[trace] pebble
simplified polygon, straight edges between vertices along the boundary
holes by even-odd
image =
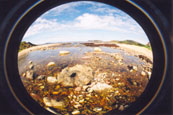
[[[62,101],[56,101],[55,99],[51,99],[51,103],[53,107],[61,110],[65,108],[65,103]]]
[[[55,84],[57,81],[56,77],[49,76],[48,78],[47,76],[47,82],[50,84]]]
[[[48,107],[45,108],[45,109],[57,115],[58,113],[54,111]]]
[[[145,76],[146,74],[143,70],[141,73],[142,76]]]
[[[79,92],[83,89],[81,87],[77,87],[76,86],[75,91]]]
[[[90,94],[91,92],[92,94],[93,90],[92,88],[88,88],[87,90]]]
[[[29,69],[33,69],[34,66],[31,64],[30,66],[29,64]]]
[[[133,66],[133,70],[137,71],[137,66]]]
[[[31,64],[34,62],[30,61],[27,63]]]
[[[96,52],[101,52],[102,51],[101,48],[97,47],[95,47],[94,50]]]
[[[151,72],[147,72],[149,80],[151,77]]]
[[[25,77],[26,75],[26,73],[24,73],[23,72],[22,77]]]
[[[49,107],[53,106],[52,105],[51,101],[48,97],[44,97],[43,100],[44,104]]]
[[[93,111],[98,112],[102,111],[102,108],[97,107],[93,109]]]
[[[59,51],[59,55],[62,56],[66,55],[70,53],[69,51]]]
[[[45,79],[45,75],[41,75],[37,77],[38,80],[42,80]]]
[[[83,87],[84,92],[85,91],[87,91],[85,90],[89,87],[85,85]]]
[[[120,105],[119,110],[122,111],[124,110],[124,106],[122,105]]]
[[[134,83],[132,84],[136,86],[138,84],[136,82],[132,82]]]
[[[47,65],[47,67],[55,66],[56,65],[55,62],[49,62]]]
[[[76,108],[83,107],[81,106],[83,105],[77,104],[73,106]]]
[[[114,79],[117,81],[118,81],[121,79],[119,78]]]
[[[71,113],[74,115],[80,114],[80,111],[79,110],[75,110]]]
[[[84,99],[80,100],[79,99],[79,103],[83,103],[84,101]]]
[[[34,73],[33,71],[27,71],[26,74],[26,78],[32,80],[33,79]]]

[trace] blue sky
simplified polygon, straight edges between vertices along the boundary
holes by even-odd
[[[149,42],[147,37],[143,30],[136,21],[129,16],[129,15],[122,11],[112,6],[101,3],[95,2],[84,1],[80,2],[73,2],[65,4],[62,5],[54,8],[46,12],[37,19],[29,28],[25,34],[23,40],[21,41],[26,41],[31,42],[36,44],[40,44],[56,42],[82,41],[95,40],[109,41],[112,40],[132,40],[145,44]]]

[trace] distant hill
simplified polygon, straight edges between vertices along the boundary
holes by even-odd
[[[36,45],[29,42],[22,41],[24,42],[21,42],[19,49],[19,51],[21,51],[28,48],[35,46],[36,46]]]
[[[139,46],[144,47],[150,50],[151,50],[151,47],[148,42],[146,45],[145,45],[138,42],[132,40],[128,40],[120,41],[119,41],[114,40],[110,42],[122,43],[126,44]]]
[[[145,46],[145,45],[135,41],[131,40],[126,40],[122,41],[118,41],[118,43],[123,43],[127,44],[132,45]]]

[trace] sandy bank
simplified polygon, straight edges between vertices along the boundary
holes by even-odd
[[[124,50],[129,53],[133,55],[143,55],[147,57],[151,60],[153,60],[153,56],[152,51],[144,47],[137,46],[135,45],[121,44],[117,43],[117,44],[120,48],[120,49]]]
[[[58,43],[55,43],[57,44],[49,44],[36,46],[31,47],[27,49],[25,49],[18,53],[18,57],[20,58],[24,56],[25,55],[26,55],[32,51],[39,50],[47,49],[51,47],[59,46],[62,44]]]

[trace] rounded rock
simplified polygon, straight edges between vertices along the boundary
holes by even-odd
[[[102,51],[101,48],[97,47],[95,47],[94,50],[96,52],[101,52]]]
[[[47,67],[51,67],[56,65],[55,62],[49,62],[47,65]]]
[[[47,82],[50,84],[55,84],[57,81],[56,77],[49,76],[48,78],[47,76]]]
[[[76,115],[80,114],[80,111],[79,110],[75,110],[71,113],[74,115]]]

